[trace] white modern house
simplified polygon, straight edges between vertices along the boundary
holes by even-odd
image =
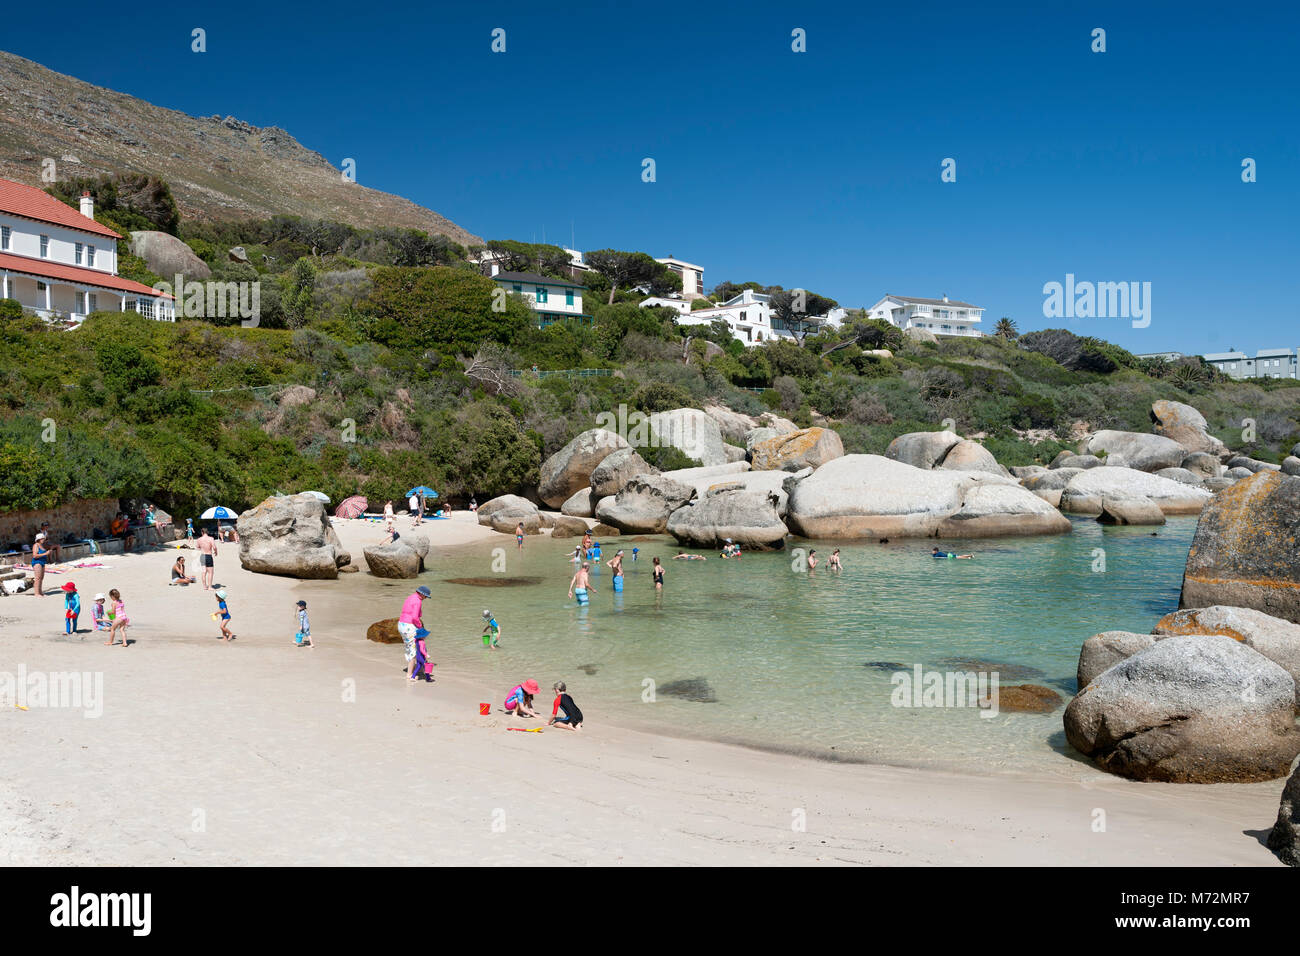
[[[946,295],[939,299],[921,298],[888,294],[868,310],[868,318],[885,320],[904,330],[911,328],[922,328],[940,336],[968,336],[977,337],[984,334],[977,326],[982,320],[983,309],[970,303],[950,300]]]
[[[691,302],[686,299],[651,296],[640,302],[639,306],[644,308],[653,307],[664,307],[673,309],[682,315],[689,315],[691,311]]]
[[[678,321],[682,325],[708,325],[719,319],[726,322],[734,337],[748,346],[756,346],[774,340],[777,336],[773,328],[769,295],[747,289],[721,305],[685,312]]]
[[[557,279],[534,273],[499,272],[491,277],[501,287],[507,291],[523,296],[536,314],[539,328],[544,328],[556,322],[571,321],[591,324],[592,316],[582,312],[584,287],[576,282]]]
[[[1233,351],[1221,353],[1208,353],[1203,356],[1206,362],[1231,378],[1239,379],[1262,378],[1282,378],[1295,379],[1300,378],[1300,349],[1274,348],[1259,350],[1254,358],[1243,352]]]
[[[671,256],[664,258],[659,258],[655,260],[681,276],[682,280],[682,298],[688,301],[704,297],[703,267],[699,266],[675,258]]]
[[[94,220],[93,199],[84,192],[77,211],[39,189],[0,178],[0,297],[19,301],[24,310],[76,328],[90,312],[102,311],[135,311],[150,318],[175,322],[175,303],[172,295],[156,293],[151,287],[117,276],[117,241],[123,237]]]

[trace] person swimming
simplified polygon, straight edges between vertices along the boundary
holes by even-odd
[[[705,556],[694,554],[690,554],[682,552],[678,552],[678,554],[672,559],[677,560],[708,560]]]
[[[972,554],[958,554],[954,552],[940,551],[936,546],[932,548],[932,557],[938,559],[971,559],[975,556]]]

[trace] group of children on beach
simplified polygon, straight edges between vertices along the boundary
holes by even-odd
[[[584,718],[581,711],[568,693],[565,682],[559,681],[552,686],[556,695],[553,702],[552,712],[546,726],[555,726],[579,731]],[[530,678],[513,688],[505,700],[504,705],[507,713],[523,718],[542,717],[543,713],[533,707],[534,696],[539,693],[540,687],[537,681]]]

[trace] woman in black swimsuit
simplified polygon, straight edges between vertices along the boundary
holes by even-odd
[[[664,579],[665,570],[661,563],[659,557],[653,558],[653,577],[656,590],[662,590]]]

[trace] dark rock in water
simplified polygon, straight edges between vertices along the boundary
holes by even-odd
[[[544,580],[540,577],[507,577],[503,575],[492,577],[472,577],[445,579],[447,583],[479,587],[508,587],[529,586],[539,584]]]
[[[709,703],[719,702],[707,680],[701,676],[696,678],[674,681],[658,686],[657,693],[694,702]]]
[[[999,686],[997,697],[998,710],[1008,712],[1047,713],[1059,707],[1063,702],[1061,697],[1056,691],[1044,686],[1031,684],[1012,686]],[[982,701],[980,706],[985,706],[986,702]]]
[[[960,657],[949,657],[933,661],[934,667],[942,670],[983,673],[997,672],[1000,680],[1022,680],[1044,677],[1044,672],[1031,666],[1012,663]]]
[[[869,668],[887,672],[906,671],[911,670],[910,666],[905,664],[894,662],[872,661],[874,662],[865,662],[862,666]]]
[[[597,667],[593,664],[586,664],[584,665],[579,665],[578,669],[589,676],[597,674]]]
[[[377,622],[369,626],[367,633],[367,639],[374,642],[399,644],[403,641],[397,630],[398,619],[393,618]]]

